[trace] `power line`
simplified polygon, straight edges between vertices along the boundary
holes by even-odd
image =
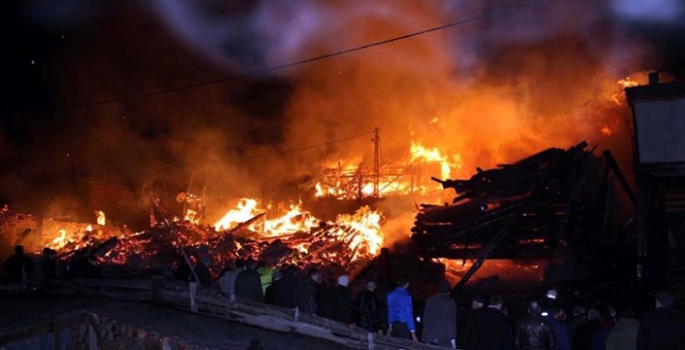
[[[53,108],[55,110],[76,109],[127,101],[133,100],[203,87],[205,86],[218,84],[245,77],[251,74],[261,74],[279,70],[340,56],[391,43],[442,30],[473,22],[498,16],[498,15],[516,11],[554,0],[535,0],[501,10],[493,11],[480,15],[415,32],[362,45],[293,62],[257,70],[250,73],[243,73],[231,76],[185,85],[138,94],[102,100],[81,104]]]
[[[340,139],[338,139],[322,143],[309,145],[297,148],[280,151],[275,152],[243,157],[238,156],[227,158],[222,158],[217,160],[213,160],[193,162],[183,162],[183,164],[194,165],[200,164],[217,163],[222,160],[233,159],[256,159],[302,151],[316,148],[330,145],[355,139],[373,134],[373,132],[365,132],[367,133],[360,134]]]

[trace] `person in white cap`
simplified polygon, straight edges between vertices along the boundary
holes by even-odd
[[[349,288],[350,278],[346,275],[342,275],[338,278],[337,285],[327,291],[328,296],[322,299],[324,302],[329,303],[323,309],[328,310],[327,315],[322,316],[353,326],[352,306]]]

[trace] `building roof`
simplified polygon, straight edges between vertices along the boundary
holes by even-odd
[[[645,85],[625,89],[627,100],[632,104],[639,102],[653,100],[663,100],[679,98],[685,98],[685,83],[679,82],[671,82],[667,83],[664,83]]]

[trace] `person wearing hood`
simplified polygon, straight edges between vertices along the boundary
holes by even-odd
[[[635,314],[631,311],[626,309],[618,313],[618,321],[609,335],[606,346],[606,350],[637,350],[637,336],[640,325],[636,318]]]
[[[457,312],[456,303],[449,295],[451,288],[448,282],[443,280],[439,285],[438,292],[429,298],[426,302],[423,318],[424,323],[421,337],[422,341],[433,345],[437,345],[456,349],[456,322]]]

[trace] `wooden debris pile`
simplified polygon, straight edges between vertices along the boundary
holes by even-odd
[[[594,157],[585,141],[567,150],[551,148],[512,164],[504,164],[489,170],[477,169],[477,173],[467,180],[434,180],[440,182],[445,189],[452,188],[458,193],[452,204],[441,206],[423,204],[416,218],[412,239],[429,256],[460,258],[477,256],[504,228],[507,232],[489,253],[491,257],[514,258],[524,256],[529,252],[550,251],[559,244],[563,244],[574,230],[582,225],[582,204],[580,198],[584,195],[589,184],[598,179],[594,177],[598,158]],[[512,217],[516,217],[515,222],[510,222]]]

